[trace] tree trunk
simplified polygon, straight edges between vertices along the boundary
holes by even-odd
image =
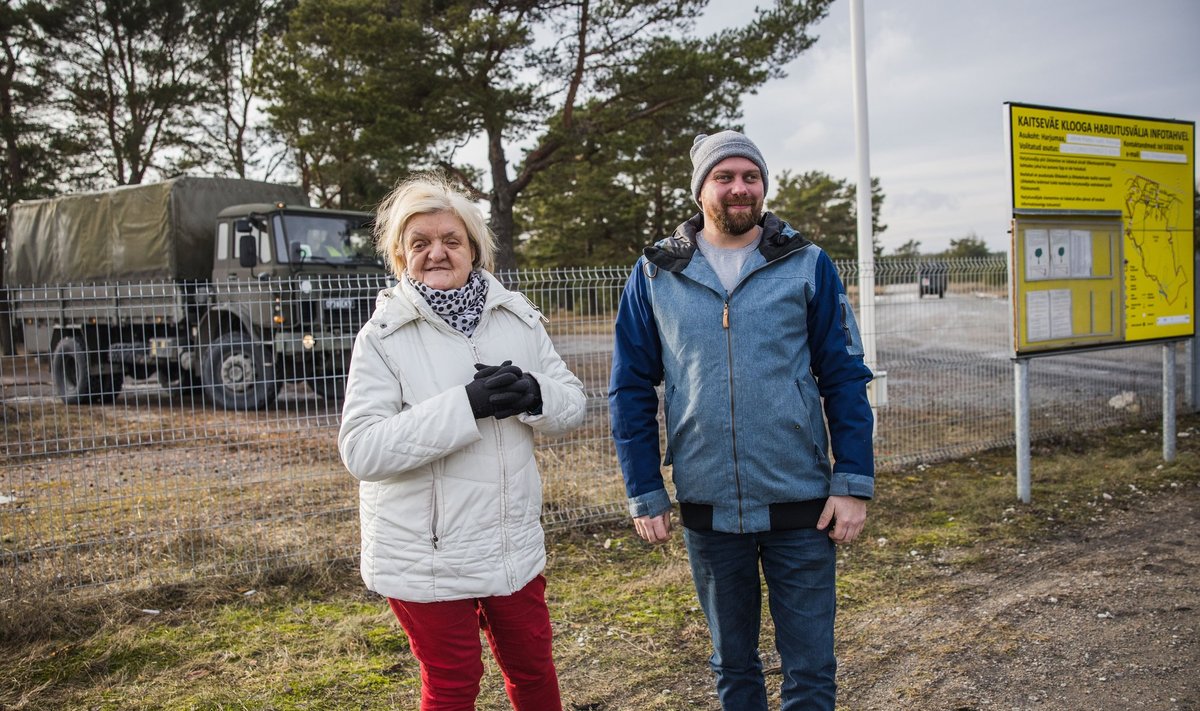
[[[491,207],[490,225],[497,242],[497,249],[495,259],[495,269],[500,270],[508,270],[515,269],[517,265],[515,257],[514,242],[515,222],[511,198],[499,196],[499,190],[494,190],[490,201]]]
[[[495,269],[499,271],[516,269],[516,262],[514,244],[515,221],[513,207],[520,188],[509,179],[507,168],[507,164],[500,130],[488,130],[490,162],[493,188],[490,194],[490,225],[498,243],[495,258]]]

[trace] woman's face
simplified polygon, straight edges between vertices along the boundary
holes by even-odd
[[[447,290],[460,288],[466,284],[472,267],[474,251],[463,221],[454,212],[436,212],[416,215],[408,221],[403,237],[407,271],[413,279],[437,290]]]

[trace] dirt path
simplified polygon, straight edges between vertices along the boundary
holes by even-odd
[[[997,552],[997,563],[982,572],[962,573],[947,565],[944,591],[870,619],[850,620],[844,632],[860,642],[842,649],[840,708],[857,711],[915,709],[926,711],[1027,710],[1100,711],[1136,709],[1200,710],[1200,487],[1188,486],[1171,494],[1146,497],[1142,508],[1113,512],[1084,536],[1045,541],[1026,550]]]

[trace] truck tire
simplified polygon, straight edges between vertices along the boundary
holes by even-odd
[[[51,371],[54,390],[55,394],[67,404],[87,404],[97,402],[113,402],[123,386],[124,376],[120,371],[112,371],[107,373],[97,372],[89,361],[86,349],[75,337],[70,336],[60,339],[51,356]]]
[[[217,406],[227,410],[245,411],[263,409],[274,401],[278,393],[278,383],[267,374],[265,348],[241,333],[226,333],[209,345],[202,362],[201,379],[206,397]]]

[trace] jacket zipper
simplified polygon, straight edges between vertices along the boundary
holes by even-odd
[[[730,300],[733,292],[726,292],[723,303],[722,326],[726,331],[727,349],[728,378],[730,403],[730,425],[733,463],[735,478],[735,489],[738,506],[738,532],[744,532],[744,506],[740,475],[740,467],[738,458],[737,435],[735,404],[734,369],[732,334],[730,327]],[[740,280],[733,290],[735,291],[754,273],[770,265],[770,261],[755,269]]]
[[[434,479],[431,483],[431,508],[432,506],[430,538],[432,547],[435,551],[439,549],[440,538],[438,534],[438,512],[437,479],[435,472]],[[473,359],[478,363],[478,357],[473,344],[460,332],[448,326],[439,318],[431,319],[425,318],[426,321],[434,325],[435,328],[443,328],[458,335],[466,340],[472,351]]]
[[[499,420],[491,418],[496,440],[496,445],[500,463],[500,512],[502,547],[502,557],[506,575],[508,579],[510,588],[514,588],[515,584],[511,564],[511,558],[509,554],[510,542],[507,529],[508,480],[507,473],[507,461],[504,455],[502,428]],[[467,342],[471,350],[473,360],[476,364],[481,362],[479,353],[474,341],[460,333]]]
[[[511,587],[515,585],[511,568],[511,562],[508,553],[510,543],[505,525],[507,505],[507,475],[505,459],[501,455],[501,525],[503,541],[504,559],[505,570]],[[465,340],[471,351],[473,362],[481,363],[478,350],[473,340],[457,330],[447,325],[441,318],[435,317],[431,319],[422,313],[422,318],[440,328],[456,334]],[[431,496],[432,508],[430,538],[433,548],[437,550],[440,539],[437,533],[437,525],[438,521],[437,506],[436,481]],[[498,451],[503,453],[503,443],[499,421],[493,419]],[[485,303],[484,316],[490,310]],[[543,314],[542,319],[549,322]],[[484,323],[481,317],[480,326]]]
[[[438,524],[439,520],[438,511],[437,478],[436,471],[433,475],[434,479],[431,483],[431,510],[430,539],[432,547],[435,551],[439,549],[440,538],[438,534]],[[473,342],[463,334],[455,329],[449,329],[466,340],[471,350],[474,362],[479,362],[477,351]]]
[[[723,303],[722,322],[722,328],[726,331],[727,349],[728,380],[730,401],[730,427],[733,451],[732,455],[735,478],[735,488],[738,505],[738,528],[741,533],[744,529],[744,505],[740,477],[740,469],[737,453],[737,431],[735,423],[734,398],[735,393],[733,375],[734,365],[732,335],[730,328],[730,300],[733,294],[751,275],[769,266],[774,262],[767,262],[744,276],[731,292],[725,292]],[[789,258],[799,250],[786,254],[783,258]]]
[[[738,529],[741,533],[744,529],[743,518],[743,501],[740,477],[740,469],[738,460],[737,433],[735,413],[734,361],[733,357],[732,334],[729,321],[730,296],[727,292],[724,301],[722,320],[722,325],[726,332],[727,346],[728,384],[730,403],[730,428],[732,440],[732,456],[735,478],[735,487],[738,505]]]

